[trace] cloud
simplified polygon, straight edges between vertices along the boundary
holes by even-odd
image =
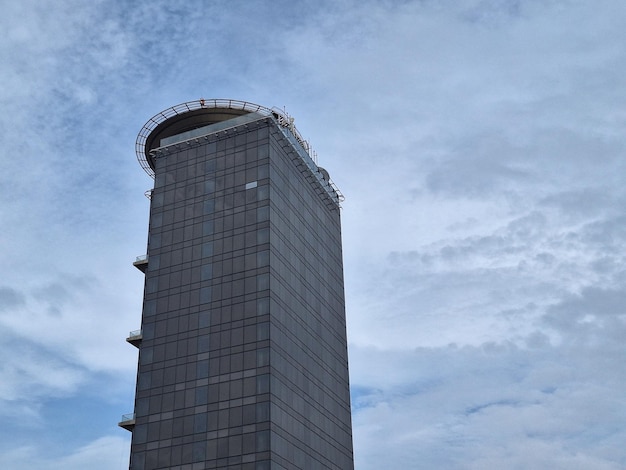
[[[11,413],[15,404],[22,402],[29,406],[33,406],[33,402],[45,396],[64,395],[76,390],[78,384],[85,380],[84,371],[80,368],[39,347],[31,342],[24,341],[3,333],[2,338],[2,355],[5,359],[0,367],[0,373],[3,378],[0,388],[0,414]]]
[[[556,346],[544,341],[529,349],[511,344],[485,343],[479,346],[424,348],[391,352],[353,347],[351,353],[355,440],[355,452],[358,468],[380,468],[391,451],[395,462],[408,468],[441,466],[453,469],[482,468],[498,462],[508,468],[619,468],[618,462],[623,458],[618,443],[624,436],[620,426],[624,413],[620,411],[621,390],[626,378],[622,372],[615,373],[615,345],[622,355],[625,350],[621,342],[608,340],[606,346],[599,346],[588,340],[577,341],[574,349],[567,340]],[[599,368],[595,357],[605,354],[610,355]],[[358,364],[367,364],[367,370],[360,370]],[[537,449],[538,453],[529,453],[527,449]]]
[[[129,355],[122,352],[128,350],[122,343],[126,333],[126,328],[115,321],[124,318],[124,312],[116,312],[116,300],[112,299],[116,282],[60,274],[57,280],[33,288],[32,292],[19,294],[25,301],[0,315],[0,320],[5,332],[14,338],[38,345],[53,351],[62,359],[76,365],[93,371],[97,370],[118,371],[123,362],[121,359]],[[93,300],[98,292],[106,286],[108,295],[100,297],[104,303],[99,305],[94,304]],[[116,340],[122,346],[115,356],[110,346]],[[135,366],[131,363],[122,369]]]
[[[62,468],[66,470],[83,470],[87,468],[94,470],[107,470],[128,468],[128,455],[129,445],[128,440],[115,436],[105,436],[76,449],[70,454],[52,458],[43,455],[42,450],[35,445],[16,448],[3,453],[0,457],[0,463],[3,468],[35,468],[43,470],[54,470]]]
[[[9,287],[0,286],[0,312],[14,308],[21,305],[25,303],[24,297],[21,293],[16,290]]]
[[[116,302],[100,297],[101,303],[97,305],[92,301],[103,285],[113,286],[90,278],[62,275],[49,284],[37,285],[31,290],[19,290],[5,287],[0,291],[3,307],[0,311],[0,354],[4,358],[0,368],[0,415],[14,419],[19,417],[20,421],[29,426],[41,423],[45,416],[41,408],[52,399],[79,396],[99,377],[107,376],[108,387],[99,389],[94,395],[101,400],[117,399],[122,392],[120,383],[131,382],[135,367],[136,351],[123,341],[133,323],[124,322],[124,312],[115,307]]]

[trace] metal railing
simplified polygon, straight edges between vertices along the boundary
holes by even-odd
[[[244,101],[228,99],[201,99],[179,104],[166,109],[158,113],[148,120],[139,133],[135,145],[137,157],[142,168],[153,178],[155,174],[148,161],[148,156],[145,148],[148,137],[157,126],[171,117],[204,108],[216,108],[237,109],[260,114],[266,116],[273,116],[281,126],[289,130],[302,147],[313,160],[317,160],[316,154],[312,149],[308,141],[305,140],[296,128],[294,124],[294,118],[288,115],[285,111],[281,111],[276,108],[270,108]]]
[[[121,422],[124,422],[131,421],[135,419],[135,413],[131,413],[122,415]]]
[[[346,199],[332,180],[323,178],[317,167],[317,155],[308,141],[304,139],[294,124],[294,119],[286,111],[275,108],[269,108],[249,102],[229,99],[201,99],[183,103],[168,108],[152,117],[143,127],[139,133],[136,142],[136,152],[140,165],[153,179],[155,174],[148,161],[148,156],[146,146],[147,139],[157,126],[171,117],[204,108],[216,108],[237,109],[255,113],[274,119],[287,137],[293,138],[303,152],[298,152],[307,165],[313,172],[321,184],[338,205]],[[168,146],[150,150],[151,156],[163,149]],[[230,129],[221,129],[222,132]]]
[[[134,339],[142,336],[142,331],[140,328],[139,330],[135,330],[130,332],[128,338],[130,339]]]

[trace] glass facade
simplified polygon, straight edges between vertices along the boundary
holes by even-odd
[[[248,470],[323,469],[350,470],[353,466],[339,207],[294,141],[271,115],[228,128],[222,121],[217,131],[207,126],[206,134],[156,150],[152,162],[156,180],[152,194],[142,325],[131,449],[130,470],[181,469],[235,469]]]

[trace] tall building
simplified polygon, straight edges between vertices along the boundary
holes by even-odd
[[[316,165],[308,146],[284,113],[245,102],[230,100],[199,100],[172,107],[152,117],[139,133],[136,150],[142,167],[153,177],[147,255],[134,263],[146,274],[141,329],[132,333],[127,340],[140,349],[134,413],[123,418],[119,425],[132,431],[130,469],[135,470],[176,469],[180,470],[221,469],[236,470],[353,469],[352,442],[339,204],[341,196],[324,170]]]

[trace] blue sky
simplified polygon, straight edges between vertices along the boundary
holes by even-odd
[[[123,413],[132,412],[137,351],[123,340],[140,322],[142,276],[130,263],[146,249],[148,201],[142,194],[153,184],[134,158],[135,137],[149,117],[172,105],[201,98],[233,98],[288,110],[346,197],[342,214],[356,469],[620,469],[626,467],[625,431],[626,279],[625,151],[626,105],[626,3],[617,0],[305,1],[78,1],[0,0],[0,108],[0,203],[0,468],[13,469],[113,470],[127,468],[130,434],[115,425]]]

